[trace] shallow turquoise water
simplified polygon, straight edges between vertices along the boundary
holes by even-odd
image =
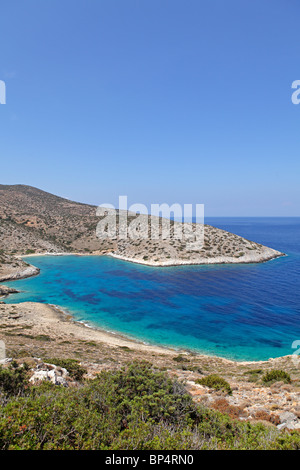
[[[41,274],[33,278],[13,282],[9,284],[23,291],[19,294],[10,296],[6,301],[13,303],[27,301],[43,302],[58,305],[72,313],[77,320],[151,343],[200,351],[209,354],[242,360],[261,360],[293,353],[292,342],[300,339],[300,296],[299,292],[300,254],[299,242],[300,218],[282,219],[246,219],[206,219],[206,222],[285,252],[289,256],[261,264],[204,266],[193,266],[158,268],[137,265],[108,257],[82,256],[50,256],[25,258],[29,262],[41,268]]]

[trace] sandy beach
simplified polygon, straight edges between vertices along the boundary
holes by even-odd
[[[36,334],[50,333],[56,337],[65,338],[74,337],[86,341],[92,341],[100,343],[104,343],[110,347],[127,347],[140,352],[145,352],[160,354],[174,355],[175,349],[165,348],[157,346],[149,345],[134,339],[130,339],[116,333],[106,331],[99,328],[89,326],[74,320],[71,315],[67,314],[63,310],[56,306],[31,302],[21,304],[23,308],[27,309],[28,320],[35,326]]]
[[[78,344],[82,345],[86,344],[96,346],[93,356],[94,360],[97,356],[98,352],[97,346],[107,349],[111,352],[121,348],[135,352],[140,353],[143,357],[155,355],[173,356],[179,352],[174,349],[151,345],[132,339],[124,337],[118,334],[91,327],[79,322],[73,320],[72,316],[66,313],[57,306],[32,302],[25,302],[18,304],[0,304],[0,337],[7,344],[8,348],[17,349],[28,349],[28,353],[36,349],[40,349],[45,350],[45,346],[49,353],[61,351],[62,355],[66,356],[72,355]],[[80,359],[85,360],[84,348]]]

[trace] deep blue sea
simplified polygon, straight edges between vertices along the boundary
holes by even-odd
[[[286,253],[286,257],[259,264],[164,267],[147,267],[107,257],[85,256],[46,256],[26,258],[28,262],[40,268],[41,274],[33,278],[8,283],[14,287],[23,291],[19,294],[10,296],[5,302],[16,303],[26,301],[44,302],[57,305],[74,315],[74,319],[150,343],[191,350],[238,360],[263,360],[293,353],[292,342],[300,339],[300,218],[206,218],[205,222]]]

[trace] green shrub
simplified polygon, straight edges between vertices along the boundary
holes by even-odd
[[[248,376],[247,379],[249,382],[257,382],[259,379],[263,371],[262,369],[252,369],[245,372],[243,374]]]
[[[274,369],[275,370],[268,371],[262,378],[263,383],[268,384],[273,383],[277,381],[282,381],[286,383],[291,383],[291,379],[290,375],[286,372],[282,370],[278,370]]]
[[[296,431],[291,433],[280,431],[275,427],[271,428],[260,423],[254,424],[232,420],[229,416],[195,403],[180,382],[169,379],[162,371],[154,370],[149,363],[136,361],[120,370],[104,371],[96,378],[74,388],[65,388],[46,382],[36,386],[31,386],[23,396],[11,396],[6,404],[0,407],[0,450],[118,450],[153,450],[252,449],[262,450],[281,449],[287,450],[300,449],[300,434]]]
[[[34,254],[35,252],[35,250],[31,249],[27,249],[25,253],[26,255],[30,254]]]
[[[11,396],[18,396],[23,394],[28,385],[27,374],[28,368],[26,365],[23,367],[19,367],[17,363],[13,362],[9,368],[5,368],[1,367],[0,370],[0,391],[8,397]]]
[[[264,371],[261,369],[251,369],[243,373],[246,375],[255,375],[260,374]]]
[[[185,357],[181,355],[180,355],[173,357],[173,360],[177,362],[188,362],[188,359]]]
[[[232,393],[231,387],[227,381],[221,377],[215,374],[211,374],[201,379],[198,379],[194,382],[211,388],[213,388],[216,390],[222,390],[226,392],[231,395]]]

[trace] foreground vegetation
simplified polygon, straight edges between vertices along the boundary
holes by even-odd
[[[165,373],[144,362],[134,362],[119,370],[102,372],[96,379],[78,382],[78,387],[67,388],[46,383],[36,386],[28,386],[27,368],[19,367],[15,364],[9,369],[0,369],[0,398],[1,402],[0,421],[0,450],[22,449],[78,449],[171,450],[234,449],[300,449],[300,434],[296,432],[283,432],[272,426],[266,426],[260,423],[252,424],[231,419],[228,415],[195,404],[183,385],[168,378]]]

